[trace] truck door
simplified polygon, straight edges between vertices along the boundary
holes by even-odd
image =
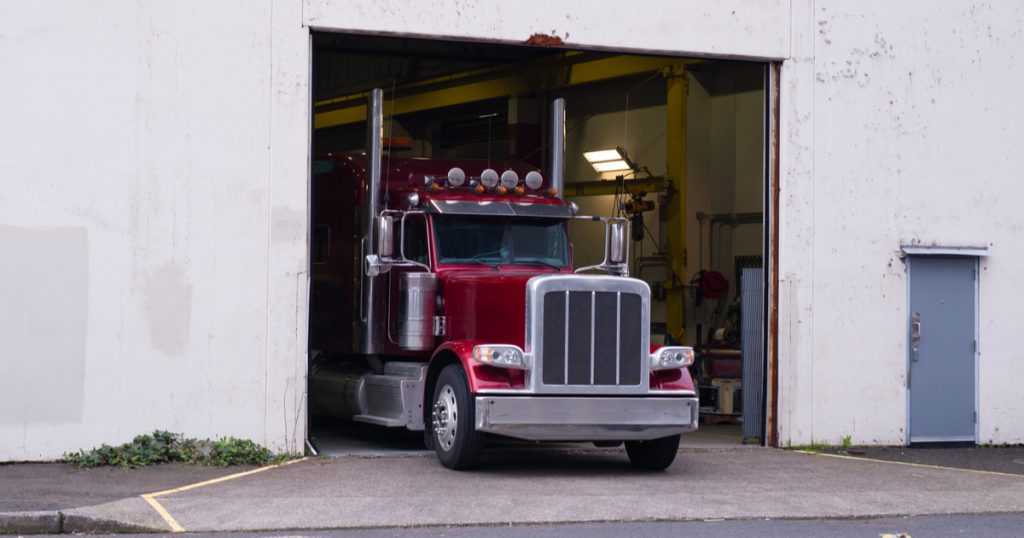
[[[405,223],[403,232],[401,225],[395,235],[398,242],[395,246],[396,256],[404,249],[405,259],[429,266],[429,253],[425,219],[423,215],[414,214],[407,217]],[[399,337],[399,319],[401,295],[400,283],[402,274],[410,272],[425,272],[425,268],[417,266],[397,266],[387,273],[389,291],[387,300],[388,332],[388,353],[401,354],[402,350],[398,347]]]

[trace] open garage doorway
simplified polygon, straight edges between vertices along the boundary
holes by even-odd
[[[358,329],[367,308],[358,289],[364,272],[363,232],[365,219],[354,205],[365,193],[360,170],[368,147],[367,94],[378,87],[383,93],[382,166],[385,173],[403,173],[405,163],[426,159],[451,163],[466,159],[485,160],[494,168],[546,169],[550,159],[552,102],[565,99],[565,198],[579,206],[579,214],[626,218],[630,221],[629,275],[644,280],[651,289],[650,343],[694,346],[697,354],[691,370],[700,398],[701,430],[683,436],[682,446],[764,444],[766,436],[767,370],[767,275],[769,246],[765,214],[769,155],[768,64],[570,49],[562,47],[449,41],[320,32],[313,34],[313,86],[314,130],[312,138],[309,440],[314,449],[331,455],[423,450],[422,433],[381,416],[403,401],[403,383],[387,381],[398,374],[388,364],[425,359],[430,352],[391,357],[383,347],[368,353]],[[604,229],[589,222],[569,223],[573,267],[600,264],[605,254]],[[393,328],[385,321],[380,334],[393,339]],[[500,314],[476,323],[501,323]],[[380,306],[383,312],[403,307],[396,303]],[[384,285],[399,293],[398,280]],[[366,414],[368,405],[385,411]]]

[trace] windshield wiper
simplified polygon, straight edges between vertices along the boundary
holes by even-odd
[[[562,266],[540,260],[513,260],[512,265],[526,265],[543,266],[552,268],[559,271],[564,267]]]
[[[491,263],[481,260],[465,259],[467,260],[459,260],[447,262],[447,263],[469,265],[483,265],[488,267],[498,272],[498,263]]]

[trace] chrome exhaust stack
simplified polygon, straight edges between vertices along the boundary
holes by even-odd
[[[377,229],[376,222],[380,212],[383,124],[383,89],[376,88],[370,91],[367,107],[367,121],[368,125],[366,159],[367,166],[362,200],[364,213],[362,217],[363,223],[362,254],[359,261],[360,265],[367,255],[377,255]],[[375,277],[368,276],[365,270],[360,272],[360,282],[362,286],[360,298],[360,318],[361,325],[359,351],[365,354],[374,354],[378,352],[376,343],[379,339],[375,295]]]
[[[565,162],[564,158],[565,152],[565,101],[563,97],[554,100],[552,107],[551,155],[550,168],[551,188],[555,189],[555,196],[564,199],[564,170]]]

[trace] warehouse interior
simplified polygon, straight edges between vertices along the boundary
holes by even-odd
[[[312,156],[363,151],[366,147],[366,92],[376,87],[384,90],[386,154],[407,157],[506,159],[525,162],[547,171],[551,101],[560,97],[566,100],[565,198],[578,204],[582,215],[627,216],[632,224],[630,275],[644,280],[652,287],[651,342],[694,345],[698,357],[691,370],[700,388],[701,432],[683,436],[683,445],[764,444],[768,399],[765,352],[766,184],[766,63],[575,50],[546,39],[520,45],[419,39],[322,32],[313,35],[313,113]],[[309,427],[311,445],[329,453],[387,450],[422,450],[422,437],[415,433],[344,423],[320,411],[311,385]],[[604,253],[604,229],[589,222],[571,223],[574,267],[599,263]],[[601,172],[583,154],[612,149],[627,158],[628,169]],[[321,357],[315,342],[310,341],[310,373]],[[317,263],[318,237],[314,226],[311,259]],[[311,310],[310,326],[319,322]]]

